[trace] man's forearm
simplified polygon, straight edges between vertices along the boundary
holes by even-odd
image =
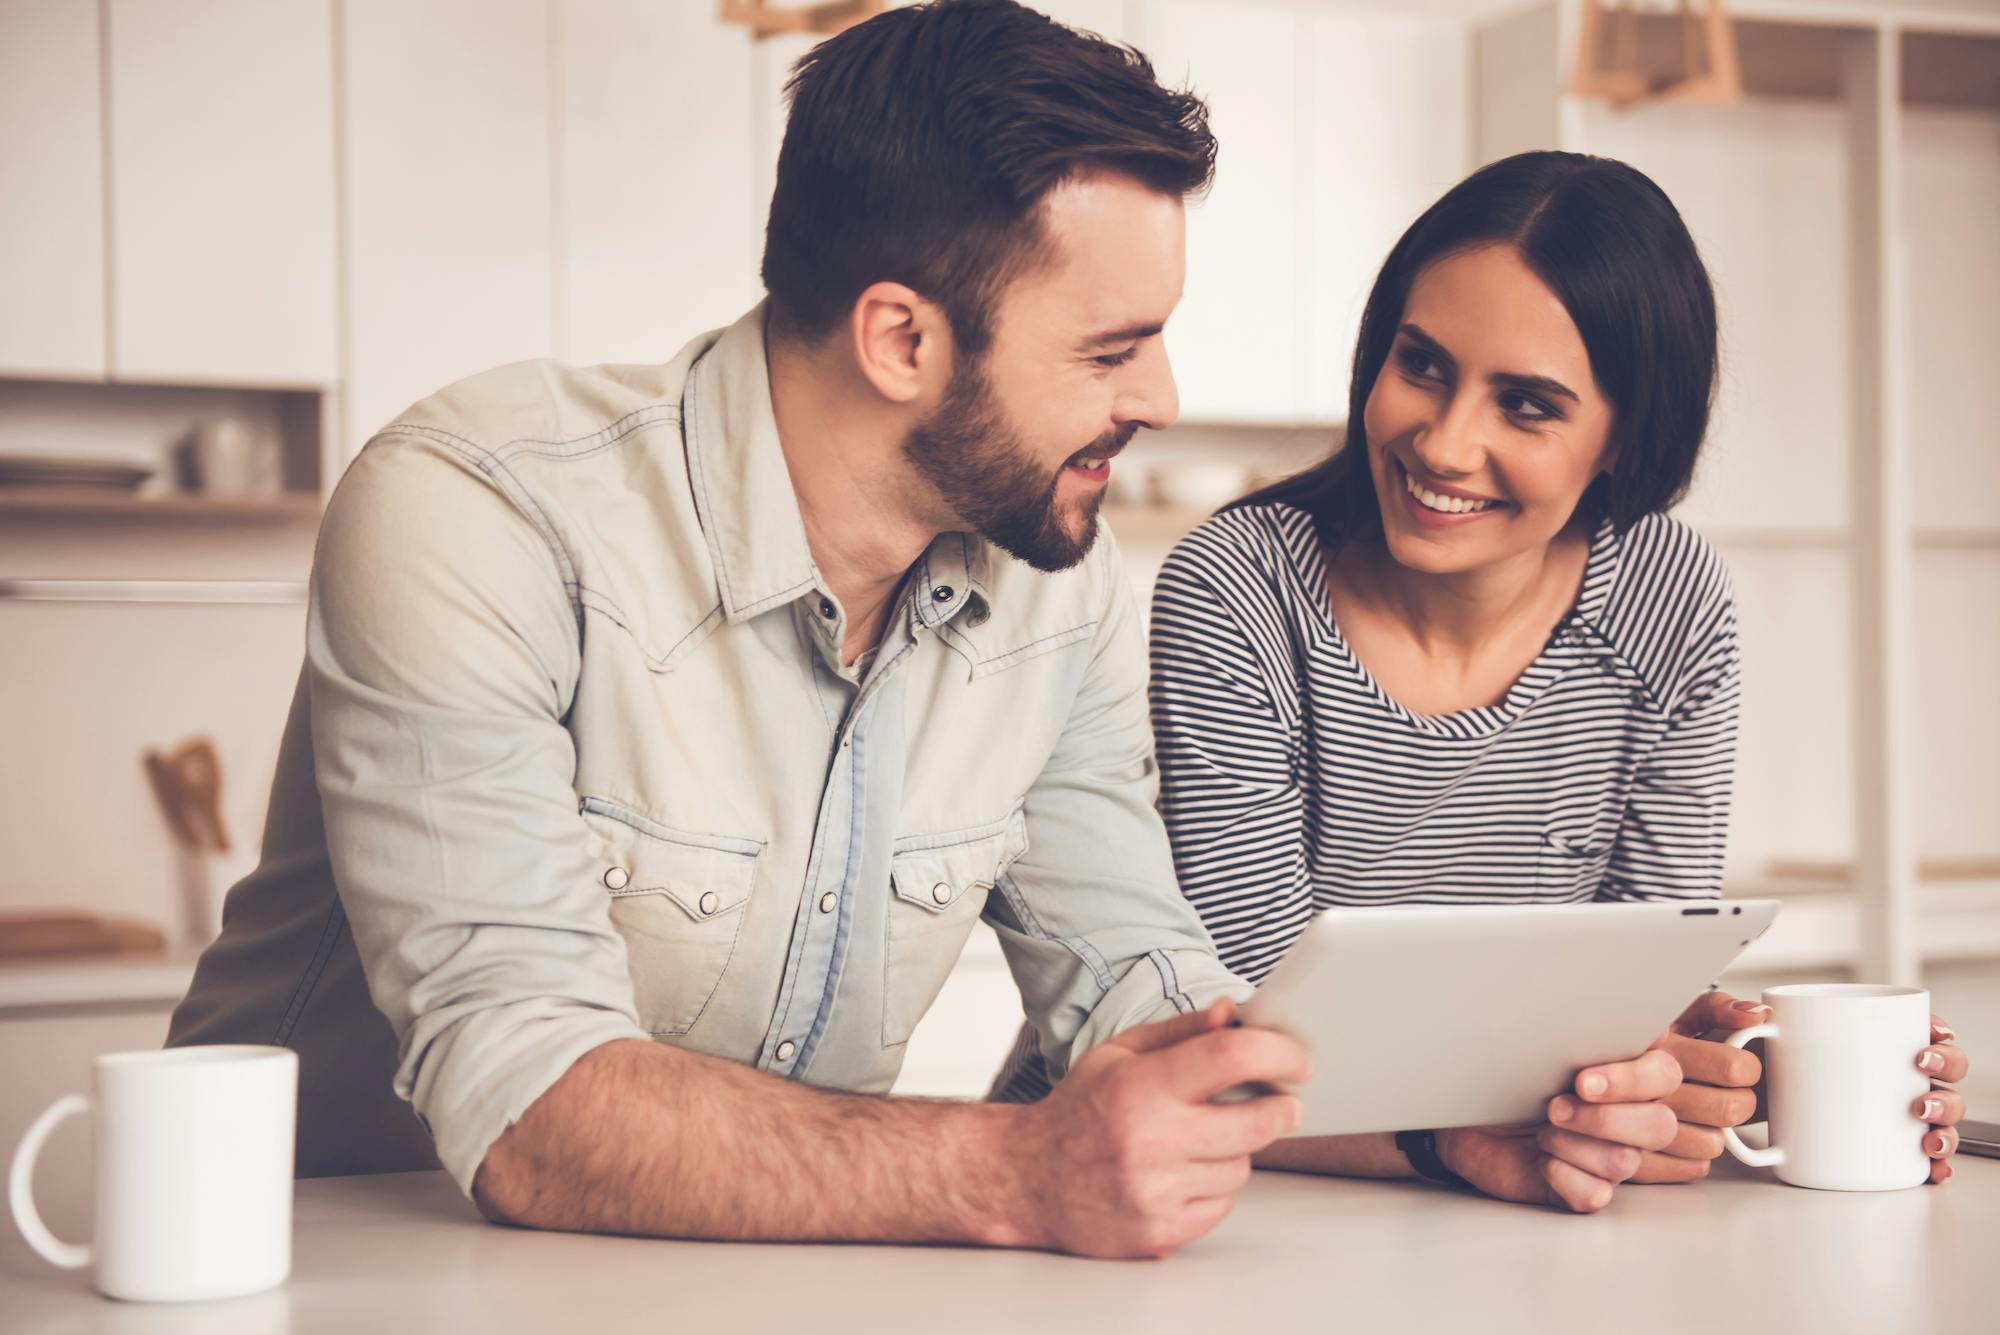
[[[580,1058],[488,1151],[475,1180],[474,1198],[489,1218],[532,1227],[661,1236],[751,1240],[957,1241],[1036,1246],[1030,1225],[1030,1191],[1013,1165],[1008,1131],[1026,1110],[1013,1106],[874,1098],[811,1089],[734,1063],[649,1042],[629,1040],[605,1044]]]
[[[1405,1156],[1396,1147],[1392,1133],[1369,1133],[1354,1135],[1292,1138],[1275,1142],[1253,1157],[1257,1168],[1346,1176],[1384,1178],[1413,1176],[1414,1172]]]

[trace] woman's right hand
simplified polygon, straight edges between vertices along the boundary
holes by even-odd
[[[1437,1133],[1438,1153],[1446,1166],[1484,1194],[1500,1199],[1556,1206],[1580,1213],[1594,1213],[1610,1203],[1616,1186],[1636,1173],[1645,1151],[1663,1149],[1678,1131],[1678,1119],[1662,1101],[1681,1085],[1681,1069],[1671,1056],[1656,1048],[1631,1061],[1589,1067],[1577,1074],[1572,1093],[1555,1097],[1547,1107],[1548,1122],[1538,1126],[1458,1128]]]

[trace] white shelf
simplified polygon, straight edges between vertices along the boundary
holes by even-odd
[[[1744,951],[1733,970],[1781,970],[1853,966],[1861,955],[1860,908],[1852,891],[1800,892],[1799,882],[1763,882],[1747,880],[1731,882],[1724,890],[1729,898],[1780,897],[1784,908],[1770,931]],[[1915,952],[1922,963],[2000,957],[2000,881],[1922,885],[1917,892],[1913,923]]]
[[[82,957],[29,962],[10,961],[0,964],[0,1019],[57,1008],[111,1005],[135,1006],[175,1004],[185,994],[194,973],[195,959],[189,956],[168,955],[139,957]]]

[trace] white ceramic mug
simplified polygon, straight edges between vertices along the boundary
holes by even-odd
[[[290,1269],[298,1055],[283,1047],[216,1045],[102,1055],[94,1060],[94,1096],[68,1095],[54,1103],[31,1125],[14,1155],[9,1181],[12,1214],[26,1241],[46,1260],[65,1269],[96,1265],[94,1287],[111,1298],[145,1301],[207,1300],[253,1293],[282,1283]],[[44,1225],[32,1199],[32,1169],[43,1144],[59,1122],[81,1111],[94,1114],[96,1171],[94,1243],[63,1243]]]
[[[1746,1145],[1732,1128],[1722,1132],[1731,1153],[1748,1165],[1774,1168],[1780,1180],[1803,1187],[1849,1191],[1894,1190],[1926,1183],[1932,1163],[1921,1146],[1929,1127],[1914,1110],[1933,1085],[1914,1062],[1931,1038],[1929,993],[1921,989],[1873,984],[1812,984],[1775,987],[1761,994],[1772,1013],[1769,1022],[1735,1032],[1725,1041],[1738,1048],[1759,1037],[1768,1040],[1764,1059],[1771,1147],[1760,1150]]]

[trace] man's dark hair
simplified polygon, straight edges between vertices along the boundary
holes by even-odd
[[[1207,187],[1217,151],[1198,97],[1161,88],[1140,52],[1070,29],[1010,0],[940,0],[885,12],[822,43],[798,62],[786,87],[790,110],[769,218],[762,273],[780,332],[812,341],[834,330],[870,283],[898,281],[944,309],[960,352],[977,360],[989,340],[992,305],[1007,283],[1031,266],[1044,247],[1036,210],[1050,189],[1094,169],[1122,173],[1161,193],[1183,197]]]
[[[1578,508],[1594,521],[1608,517],[1621,532],[1646,515],[1666,511],[1686,494],[1706,430],[1717,376],[1717,313],[1711,283],[1694,242],[1672,202],[1649,177],[1621,161],[1566,152],[1534,151],[1495,161],[1453,187],[1409,227],[1386,259],[1364,308],[1353,358],[1345,444],[1325,461],[1234,504],[1286,501],[1310,513],[1323,542],[1381,541],[1381,516],[1369,464],[1363,417],[1366,403],[1390,353],[1412,284],[1426,267],[1448,256],[1486,244],[1510,244],[1559,298],[1582,336],[1594,378],[1613,409],[1610,443],[1619,450],[1614,473],[1593,480]]]

